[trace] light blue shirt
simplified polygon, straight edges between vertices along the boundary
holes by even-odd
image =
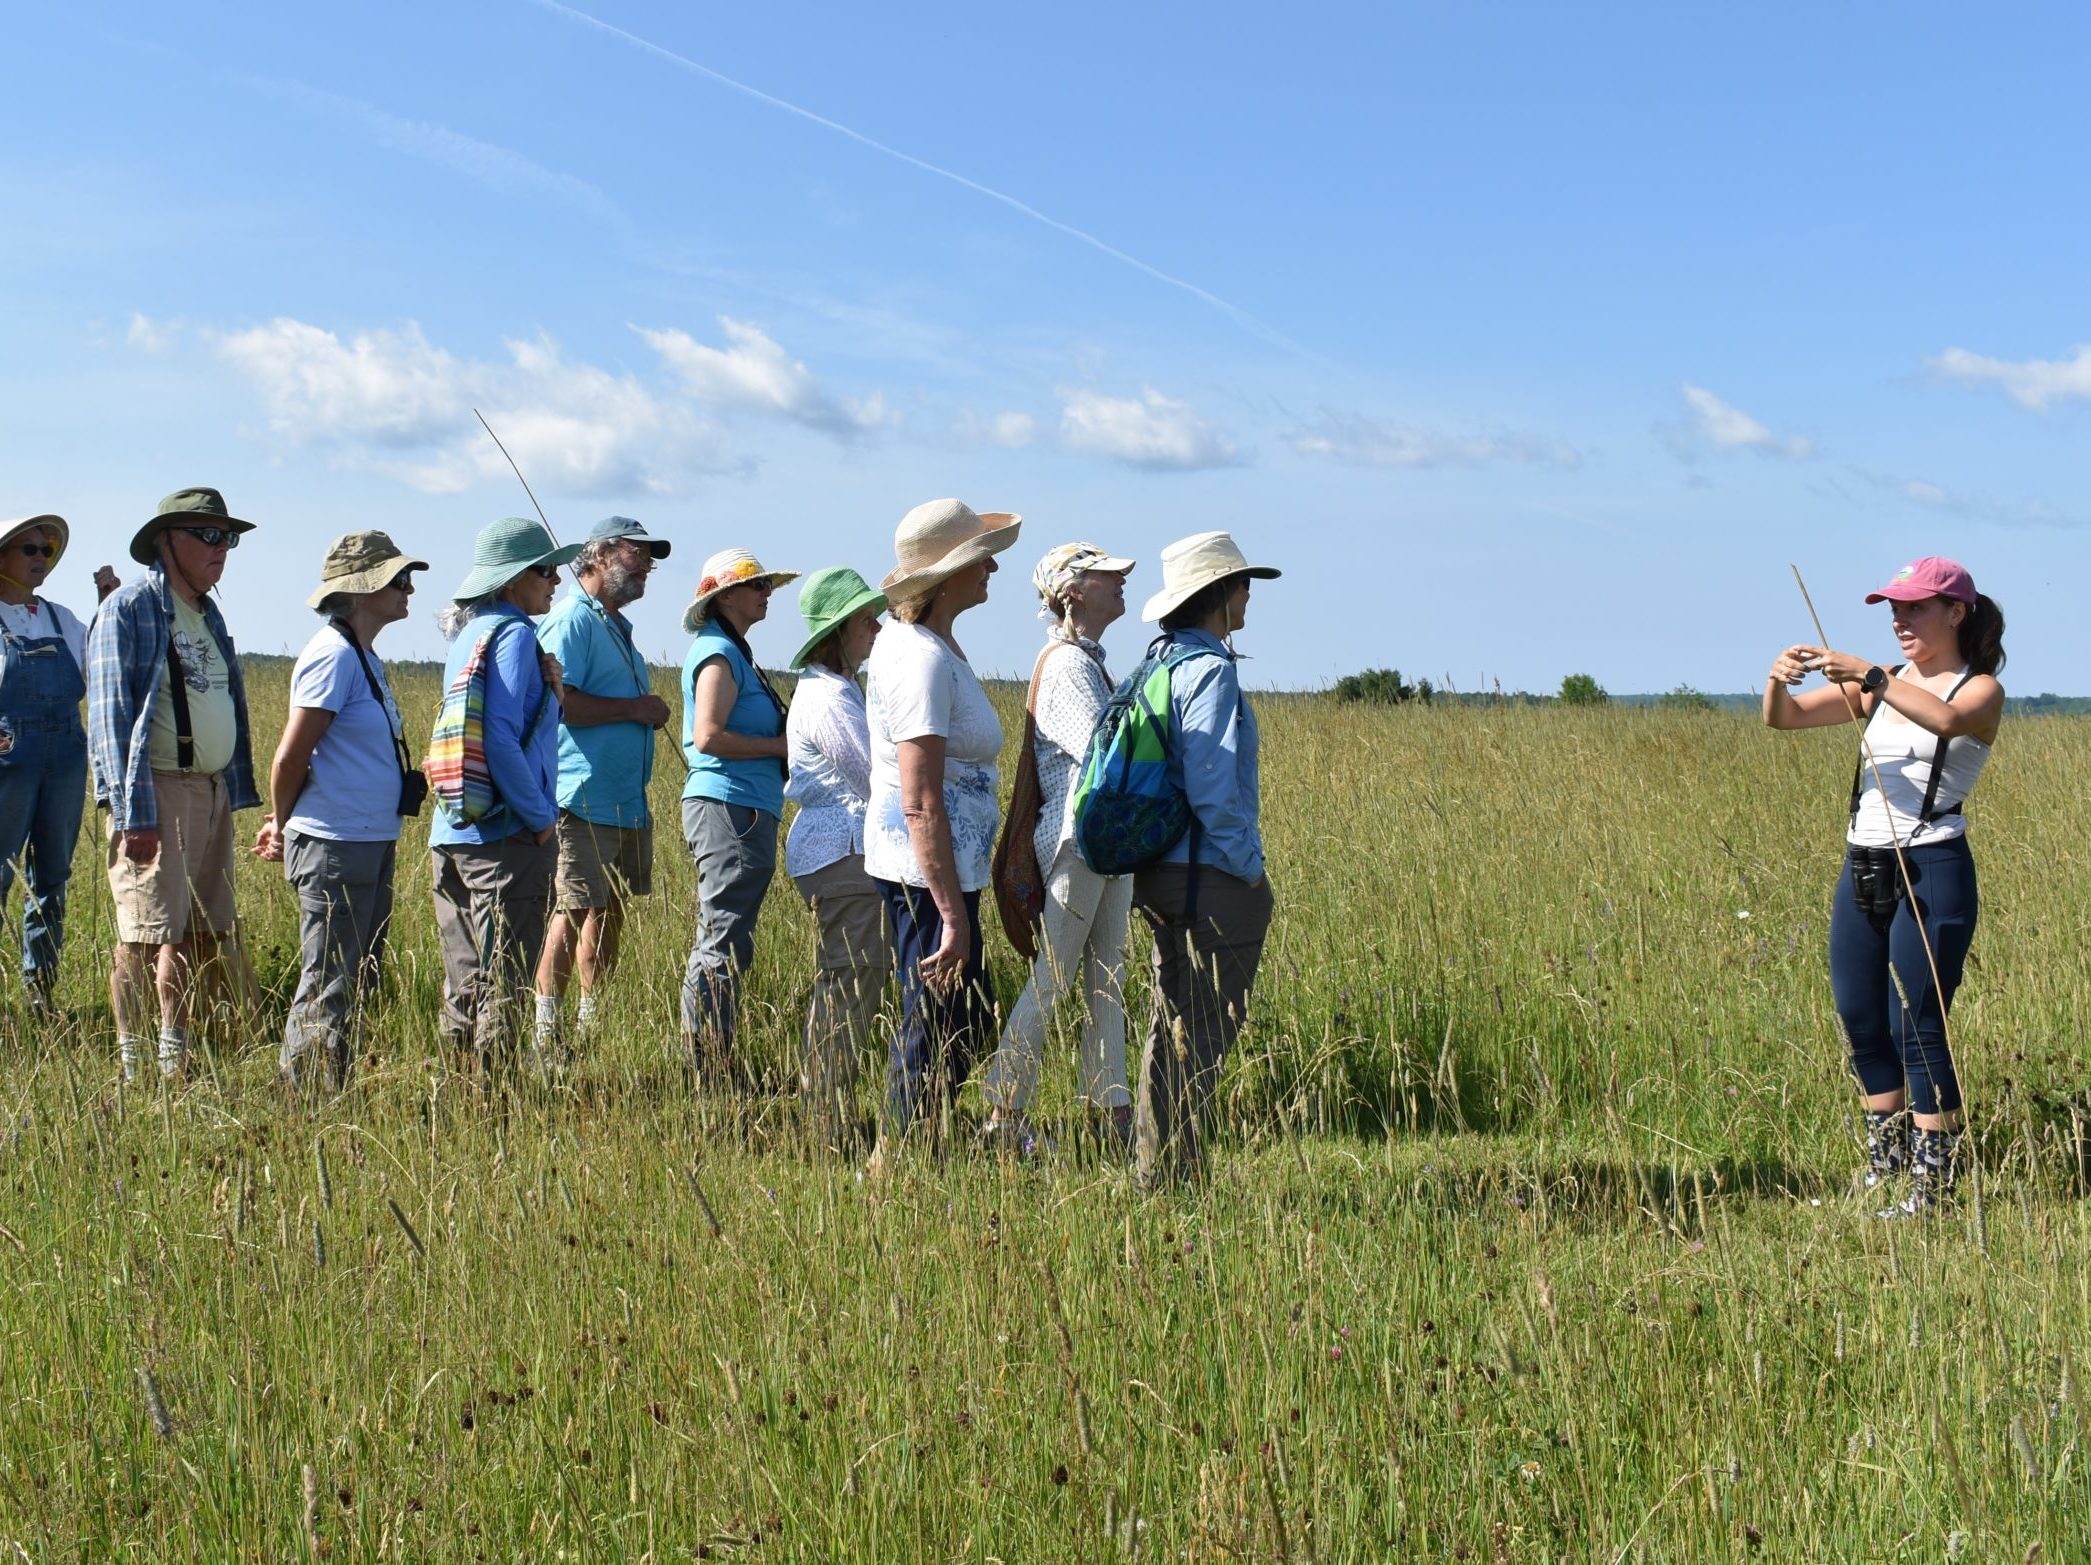
[[[1190,657],[1171,671],[1171,699],[1176,735],[1169,759],[1170,781],[1182,788],[1197,821],[1198,861],[1253,883],[1265,874],[1259,823],[1258,733],[1254,714],[1240,689],[1234,654],[1218,639],[1202,631],[1182,631],[1175,634],[1176,642],[1210,651],[1214,656]],[[1192,832],[1187,834],[1163,856],[1162,862],[1189,864]]]
[[[738,694],[728,716],[727,731],[751,737],[774,737],[784,733],[784,713],[750,662],[716,623],[708,621],[697,633],[683,665],[681,691],[684,708],[682,735],[686,759],[691,769],[681,795],[685,798],[704,798],[757,809],[781,818],[787,765],[782,758],[772,757],[726,760],[699,751],[694,742],[692,700],[695,678],[705,663],[723,657],[735,680]]]
[[[528,617],[512,604],[497,600],[461,629],[451,645],[444,676],[444,689],[449,689],[482,637],[495,634],[493,653],[485,672],[486,701],[483,716],[485,754],[496,802],[488,815],[466,825],[454,825],[443,810],[436,810],[429,833],[430,846],[495,843],[523,831],[540,832],[556,820],[558,717],[542,674],[539,646]],[[522,621],[522,631],[489,625],[490,616]]]
[[[329,841],[384,842],[399,838],[400,763],[394,738],[400,718],[381,663],[374,654],[366,653],[381,696],[374,696],[356,650],[336,626],[328,623],[305,646],[293,669],[290,706],[329,712],[333,717],[311,754],[309,778],[285,824],[288,831]]]
[[[647,790],[652,774],[655,748],[653,728],[638,721],[616,721],[582,727],[559,725],[557,797],[559,808],[596,825],[630,829],[650,824]],[[561,661],[565,688],[607,699],[628,699],[651,693],[646,663],[634,647],[629,621],[577,586],[539,625],[539,643]]]

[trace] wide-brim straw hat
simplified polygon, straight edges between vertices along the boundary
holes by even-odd
[[[454,594],[454,600],[461,602],[484,598],[500,590],[527,568],[569,564],[580,552],[581,544],[558,545],[541,521],[508,516],[487,525],[476,537],[473,567]]]
[[[705,561],[696,594],[682,616],[682,627],[685,632],[695,634],[708,616],[710,603],[718,594],[735,587],[766,580],[774,587],[797,579],[799,572],[766,569],[751,552],[740,548],[730,548],[716,553]]]
[[[891,603],[904,602],[932,591],[951,575],[1009,547],[1016,540],[1022,518],[1014,513],[977,513],[957,499],[946,498],[916,506],[902,518],[895,535],[896,568],[879,583]]]
[[[793,668],[802,668],[820,644],[866,607],[882,610],[887,606],[887,595],[869,586],[855,570],[847,567],[830,567],[808,574],[798,598],[798,607],[810,634],[787,665]]]
[[[163,498],[157,514],[135,533],[129,548],[130,557],[140,565],[151,566],[158,562],[157,537],[170,526],[219,526],[234,534],[242,534],[254,530],[254,524],[229,515],[221,492],[213,488],[198,486],[180,490]]]
[[[1276,579],[1283,573],[1275,567],[1251,565],[1227,531],[1208,531],[1177,540],[1164,548],[1160,557],[1164,584],[1144,605],[1141,618],[1152,623],[1160,620],[1204,587],[1238,573],[1261,579]]]
[[[0,523],[0,551],[4,551],[20,534],[33,528],[42,530],[53,549],[47,566],[54,569],[69,544],[69,524],[59,515],[46,513],[7,521]]]
[[[317,610],[328,596],[336,594],[357,595],[381,590],[389,585],[403,570],[428,569],[428,562],[402,553],[385,532],[373,530],[351,533],[336,539],[323,560],[320,585],[308,596],[307,606]]]

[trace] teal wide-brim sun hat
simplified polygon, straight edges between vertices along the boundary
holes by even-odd
[[[829,567],[808,574],[798,596],[798,605],[809,634],[788,665],[794,669],[803,667],[820,644],[858,612],[868,607],[884,610],[887,606],[887,595],[868,585],[858,572],[847,567]]]
[[[454,601],[464,602],[488,596],[500,590],[527,568],[569,564],[580,552],[582,544],[558,545],[541,521],[507,516],[488,525],[476,536],[473,567],[454,594]]]

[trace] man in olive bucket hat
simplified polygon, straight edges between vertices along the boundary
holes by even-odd
[[[208,599],[249,522],[232,517],[219,490],[196,486],[169,495],[131,541],[130,556],[149,572],[108,597],[90,629],[87,646],[89,745],[97,804],[109,810],[108,878],[115,904],[118,941],[111,988],[124,1073],[136,1077],[157,1002],[158,1062],[163,1078],[180,1076],[190,1044],[196,973],[235,934],[233,812],[260,806],[254,775],[246,694],[236,651],[217,606]]]

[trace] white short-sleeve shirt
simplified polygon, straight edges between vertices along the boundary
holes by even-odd
[[[894,621],[883,627],[866,662],[867,700],[872,761],[871,792],[865,828],[866,870],[874,878],[921,886],[927,884],[914,854],[902,805],[897,747],[902,741],[932,736],[946,740],[944,791],[961,891],[979,891],[988,885],[999,817],[997,764],[1002,743],[1001,723],[972,669],[944,640],[925,627]]]

